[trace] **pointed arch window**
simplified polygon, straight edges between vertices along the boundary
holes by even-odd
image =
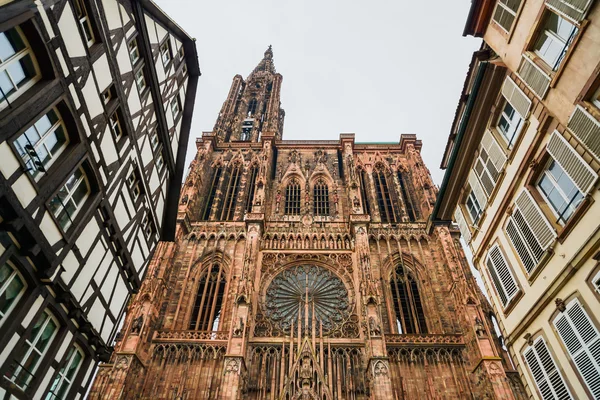
[[[203,331],[214,330],[218,330],[218,326],[221,315],[222,306],[226,282],[225,271],[221,264],[216,264],[205,270],[199,281],[198,288],[192,311],[189,327],[190,330],[198,330]]]
[[[211,185],[210,189],[203,213],[202,220],[208,220],[210,217],[218,185],[222,172],[222,167],[218,166],[214,171],[211,181]]]
[[[220,205],[219,210],[216,217],[220,220],[225,220],[229,221],[234,219],[236,201],[240,186],[241,174],[241,169],[240,165],[231,165],[228,169],[227,175],[225,179],[226,182],[224,188],[225,197]]]
[[[314,215],[324,216],[329,215],[329,196],[328,185],[323,179],[319,179],[315,184],[313,188],[313,195],[314,199],[313,208]]]
[[[366,214],[370,214],[370,205],[367,193],[368,193],[366,183],[367,185],[367,180],[366,171],[363,169],[361,169],[359,174],[360,184],[361,198],[362,196],[363,212]]]
[[[413,222],[416,220],[416,215],[415,208],[412,201],[408,187],[408,182],[405,181],[403,172],[397,171],[397,175],[400,187],[401,193],[406,209],[406,211],[410,221]]]
[[[293,178],[288,184],[286,188],[285,209],[285,214],[290,215],[300,215],[301,190],[300,185],[297,179]]]
[[[258,166],[254,165],[251,169],[250,173],[250,177],[248,181],[248,194],[246,200],[246,204],[245,208],[247,213],[252,212],[253,201],[255,192],[256,181],[258,174]]]
[[[386,175],[383,167],[379,167],[373,174],[373,176],[377,198],[380,216],[382,223],[397,223],[397,218],[393,204]]]
[[[256,111],[258,103],[257,102],[256,98],[252,98],[249,103],[247,115],[250,116],[254,115]]]
[[[394,309],[396,316],[396,324],[398,328],[398,332],[402,334],[408,334],[427,333],[427,327],[417,280],[415,276],[412,272],[405,269],[403,265],[398,265],[390,277],[390,284]]]

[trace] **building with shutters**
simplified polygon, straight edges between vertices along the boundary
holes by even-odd
[[[178,199],[199,71],[195,42],[150,0],[1,0],[0,5],[0,399],[82,399],[99,360],[107,361],[129,296],[139,290],[151,255],[158,242],[174,238]]]
[[[459,232],[448,225],[436,225],[429,235],[425,229],[437,192],[420,154],[421,142],[413,135],[401,135],[399,143],[356,143],[353,134],[342,134],[335,140],[284,140],[283,135],[284,111],[279,103],[283,77],[275,71],[271,47],[246,79],[236,74],[213,131],[197,139],[197,151],[181,194],[175,240],[160,242],[139,293],[132,300],[111,361],[101,365],[89,399],[380,399],[463,398],[525,399],[524,391],[494,332],[489,304],[475,283],[459,242]]]
[[[473,0],[464,34],[484,38],[483,47],[473,55],[442,163],[446,171],[432,218],[432,226],[454,219],[473,254],[473,262],[480,272],[496,315],[504,343],[531,397],[547,399],[569,399],[600,398],[600,199],[598,175],[600,166],[600,4],[590,0]]]

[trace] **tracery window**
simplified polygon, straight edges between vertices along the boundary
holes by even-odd
[[[300,215],[301,190],[300,185],[296,178],[291,179],[286,188],[285,209],[285,214],[290,215]]]
[[[361,193],[363,208],[363,212],[366,214],[370,214],[370,206],[368,197],[367,193],[367,189],[366,185],[367,181],[366,171],[364,169],[359,172],[360,186]]]
[[[233,165],[228,168],[224,190],[225,195],[223,201],[220,205],[217,214],[217,219],[222,220],[233,220],[235,212],[235,206],[240,186],[241,174],[241,169],[239,165]]]
[[[246,200],[246,206],[245,208],[248,213],[252,212],[253,201],[255,192],[256,180],[258,173],[258,166],[254,165],[251,169],[250,174],[250,178],[247,183],[248,187],[248,194]]]
[[[324,216],[329,215],[329,196],[328,185],[323,179],[319,179],[315,184],[313,188],[313,207],[314,215]]]
[[[410,271],[405,269],[403,265],[398,265],[391,275],[390,279],[390,283],[393,305],[396,316],[396,324],[398,329],[398,333],[405,334],[427,333],[427,327],[417,280],[414,274]]]
[[[220,166],[214,169],[214,172],[212,177],[210,190],[206,201],[205,206],[202,217],[203,220],[208,220],[210,217],[214,200],[218,186],[219,181],[222,173],[222,167]]]
[[[390,193],[386,175],[383,167],[379,167],[373,174],[373,176],[381,220],[382,223],[393,223],[397,222],[396,212],[394,208]]]
[[[211,267],[206,269],[200,279],[189,325],[189,330],[213,331],[217,331],[221,313],[226,281],[225,271],[221,264],[215,264]]]
[[[257,100],[254,98],[249,102],[247,115],[250,116],[254,115],[255,111],[256,113],[257,104]]]
[[[397,175],[399,181],[401,192],[408,216],[410,221],[416,221],[416,214],[408,188],[407,181],[406,183],[402,172],[398,171]]]

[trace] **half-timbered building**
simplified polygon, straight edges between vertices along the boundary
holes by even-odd
[[[83,397],[99,359],[107,361],[128,297],[139,291],[151,254],[159,241],[174,239],[179,194],[199,71],[194,40],[150,0],[4,0],[0,2],[0,398],[75,399]]]
[[[175,240],[159,242],[141,289],[132,300],[111,361],[101,365],[89,396],[93,399],[463,399],[467,398],[524,399],[521,385],[494,332],[490,306],[476,284],[460,246],[458,230],[440,223],[428,234],[426,228],[437,191],[419,153],[422,145],[415,135],[401,135],[399,143],[356,143],[354,134],[341,134],[338,140],[283,140],[284,112],[279,103],[283,76],[275,71],[271,47],[247,79],[236,74],[213,131],[197,139],[198,152],[191,165],[179,202]]]

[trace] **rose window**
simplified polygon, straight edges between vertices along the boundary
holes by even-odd
[[[265,312],[268,317],[284,331],[288,331],[293,324],[295,328],[300,320],[304,325],[307,312],[309,325],[312,325],[313,313],[316,320],[316,329],[319,330],[321,323],[324,331],[328,331],[334,328],[346,320],[349,314],[348,310],[349,306],[348,291],[339,277],[327,269],[311,265],[302,265],[285,270],[275,277],[266,291]]]

